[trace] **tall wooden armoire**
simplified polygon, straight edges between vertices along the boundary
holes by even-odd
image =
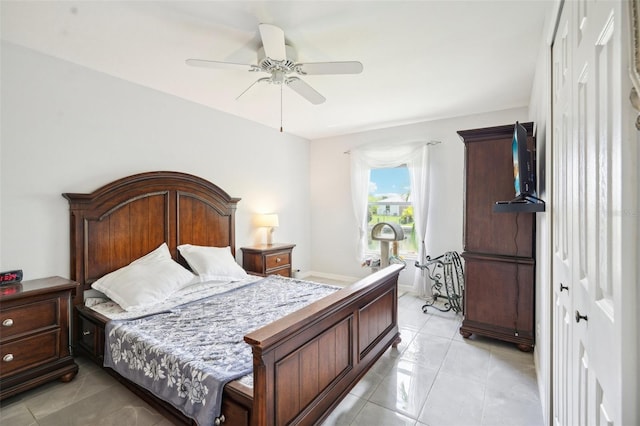
[[[512,146],[514,124],[487,128],[457,131],[465,146],[464,237],[463,257],[465,261],[464,319],[460,328],[461,335],[466,338],[475,334],[515,343],[524,351],[533,351],[534,332],[535,213],[513,212],[497,213],[492,210],[497,201],[511,200],[515,197]],[[522,123],[527,131],[527,143],[535,159],[535,141],[533,137],[533,123]]]

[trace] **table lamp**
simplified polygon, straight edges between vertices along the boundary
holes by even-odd
[[[279,220],[277,214],[262,214],[257,216],[256,221],[257,226],[267,228],[266,232],[267,240],[267,245],[273,245],[273,236],[274,228],[279,226]]]

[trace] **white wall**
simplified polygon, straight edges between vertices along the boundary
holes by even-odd
[[[52,275],[69,276],[69,221],[67,201],[60,194],[64,192],[90,192],[115,179],[136,173],[155,170],[169,170],[190,173],[212,181],[233,196],[241,198],[236,215],[236,243],[238,247],[256,242],[264,236],[251,226],[253,214],[259,212],[278,212],[281,226],[275,232],[275,241],[297,243],[293,256],[294,266],[303,270],[310,268],[309,144],[307,140],[223,113],[4,42],[1,51],[1,88],[0,231],[0,270],[23,268],[26,279]]]
[[[552,200],[551,194],[552,182],[552,132],[551,89],[552,69],[551,46],[555,33],[555,25],[560,8],[560,1],[550,2],[539,48],[537,66],[535,73],[529,108],[531,120],[537,123],[537,146],[538,194],[546,203],[546,212],[536,214],[536,267],[535,322],[536,344],[533,352],[544,419],[546,424],[552,424],[552,390],[552,302],[553,298],[551,261],[552,255],[551,243],[552,237],[551,222]]]
[[[528,114],[526,107],[497,112],[407,125],[312,141],[310,146],[311,218],[312,270],[350,277],[366,276],[371,271],[361,267],[356,258],[357,227],[352,209],[350,185],[350,159],[345,152],[356,146],[371,143],[379,144],[386,143],[392,144],[419,140],[430,141],[436,140],[443,142],[430,147],[430,204],[427,245],[428,254],[435,256],[454,250],[462,253],[464,146],[456,131],[501,125],[527,121]],[[408,286],[412,285],[415,267],[410,266],[401,273],[400,285]]]
[[[551,44],[553,40],[556,17],[559,9],[559,1],[550,4],[545,21],[544,35],[539,46],[537,66],[535,73],[529,108],[531,120],[537,123],[537,144],[538,194],[546,203],[546,212],[536,214],[536,267],[535,322],[536,344],[534,351],[534,359],[543,414],[546,424],[551,424],[551,404],[552,368],[551,364],[552,344],[552,316],[551,259],[552,255],[551,244],[551,190],[552,186],[551,159],[552,124],[551,119]]]
[[[534,356],[544,418],[548,419],[551,401],[548,397],[551,384],[551,309],[552,291],[550,287],[551,279],[551,251],[550,247],[551,241],[550,229],[551,201],[550,185],[551,173],[551,118],[547,119],[549,95],[550,55],[550,47],[546,44],[540,48],[539,61],[531,102],[531,120],[537,123],[537,138],[538,196],[547,203],[545,213],[536,213],[536,255],[535,322],[536,344],[534,351]]]

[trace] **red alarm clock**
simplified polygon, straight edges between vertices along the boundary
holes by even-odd
[[[23,270],[13,270],[11,271],[0,272],[0,285],[3,285],[21,282],[23,277]]]

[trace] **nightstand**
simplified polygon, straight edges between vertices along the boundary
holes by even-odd
[[[59,277],[51,277],[26,281],[13,286],[2,286],[0,293],[0,400],[52,380],[59,379],[64,382],[72,381],[79,369],[71,354],[70,345],[70,310],[73,297],[77,289],[78,283]]]
[[[264,276],[276,274],[288,277],[292,277],[292,251],[296,244],[262,244],[259,245],[241,248],[243,255],[243,268],[248,272],[255,274]]]

